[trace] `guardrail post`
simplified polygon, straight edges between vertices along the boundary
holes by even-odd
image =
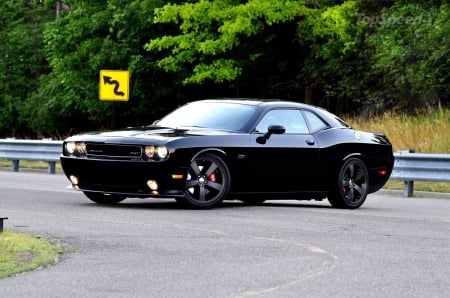
[[[19,170],[19,165],[20,161],[18,160],[12,160],[12,169],[14,172],[18,172]]]
[[[48,173],[51,174],[55,174],[56,164],[56,162],[48,162]]]
[[[3,231],[3,221],[9,219],[6,217],[0,217],[0,233],[4,232]]]
[[[413,197],[414,189],[414,181],[412,180],[405,180],[404,183],[404,196],[407,197]],[[405,150],[405,152],[410,153],[415,153],[415,150],[413,149],[407,149],[409,150]]]
[[[414,185],[414,181],[404,181],[404,196],[407,197],[413,197]]]

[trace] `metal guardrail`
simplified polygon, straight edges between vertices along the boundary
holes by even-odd
[[[29,140],[7,139],[0,139],[0,159],[12,160],[12,168],[14,172],[18,172],[20,160],[27,160],[44,161],[48,162],[48,173],[55,174],[56,164],[59,160],[60,155],[62,151],[62,147],[63,141],[41,140]]]
[[[393,172],[392,173],[390,179],[404,181],[405,185],[404,190],[404,196],[410,197],[413,196],[414,181],[450,182],[450,154],[415,153],[410,150],[405,151],[399,151],[393,154],[395,159]]]
[[[415,153],[410,150],[405,151],[399,151],[394,153],[395,162],[393,171],[391,175],[390,179],[395,180],[401,180],[405,182],[404,195],[408,197],[413,197],[414,181],[425,181],[450,182],[450,154]],[[51,175],[55,173],[55,166],[59,159],[62,149],[63,141],[39,140],[0,139],[0,159],[7,159],[13,161],[13,171],[19,172],[19,160],[28,160],[47,161],[49,164],[48,171]]]

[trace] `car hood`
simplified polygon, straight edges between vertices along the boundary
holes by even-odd
[[[107,142],[130,142],[132,139],[137,141],[143,139],[148,140],[167,141],[182,138],[198,136],[203,136],[226,135],[236,134],[236,132],[208,129],[210,128],[186,127],[171,128],[156,126],[146,126],[144,127],[133,127],[120,130],[108,131],[92,132],[76,135],[67,139],[68,140],[78,141]]]

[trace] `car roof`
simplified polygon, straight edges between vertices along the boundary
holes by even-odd
[[[248,98],[227,98],[226,97],[222,98],[204,99],[194,102],[226,102],[230,103],[248,105],[257,106],[262,109],[269,109],[273,107],[282,108],[295,108],[306,109],[311,110],[315,112],[327,122],[335,127],[350,127],[347,123],[334,114],[321,107],[316,106],[303,103],[285,100],[277,99],[270,99]]]
[[[207,99],[196,101],[195,102],[224,102],[233,103],[265,107],[270,108],[270,107],[305,108],[315,110],[321,113],[325,113],[330,114],[326,109],[316,106],[303,103],[285,100],[277,99],[269,99],[247,98],[215,98],[213,99]]]
[[[196,101],[197,102],[223,102],[236,103],[256,106],[260,105],[267,106],[275,106],[296,107],[300,107],[319,108],[317,107],[302,103],[292,101],[288,101],[279,99],[268,99],[248,98],[216,98],[212,99],[207,99]]]

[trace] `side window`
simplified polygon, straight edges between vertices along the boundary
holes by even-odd
[[[315,114],[309,111],[304,111],[304,114],[310,126],[312,132],[315,132],[325,128],[328,126],[324,121]]]
[[[281,125],[285,127],[287,134],[305,134],[309,133],[307,125],[300,111],[293,109],[275,109],[277,110],[272,110],[266,113],[257,126],[256,131],[263,133],[267,131],[270,125]]]

